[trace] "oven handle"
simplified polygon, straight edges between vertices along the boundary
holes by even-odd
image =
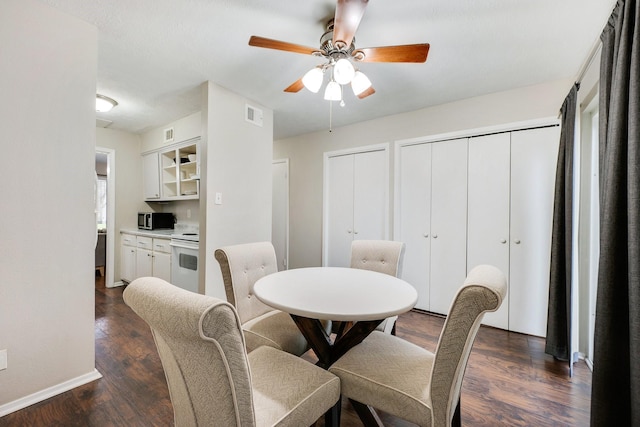
[[[182,243],[171,241],[170,244],[170,246],[175,247],[189,249],[198,250],[198,246],[196,245],[186,243]]]

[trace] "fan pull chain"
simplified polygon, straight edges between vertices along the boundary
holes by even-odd
[[[333,101],[329,101],[329,107],[330,105],[329,112],[329,131],[331,134],[332,130],[332,109]]]

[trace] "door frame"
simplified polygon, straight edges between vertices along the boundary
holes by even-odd
[[[284,270],[289,269],[289,260],[290,234],[290,220],[289,216],[290,202],[290,167],[288,157],[283,159],[274,159],[272,162],[272,166],[278,164],[284,164],[286,168],[286,180],[285,203],[285,254],[284,254],[286,262],[285,261]],[[274,237],[272,232],[272,242]],[[272,224],[273,222],[273,216],[272,218]],[[274,190],[272,188],[272,193]]]
[[[383,172],[384,176],[384,180],[387,184],[385,195],[385,224],[384,235],[388,240],[390,227],[390,208],[389,204],[390,184],[390,173],[389,168],[390,164],[389,160],[390,146],[389,142],[378,144],[349,148],[340,150],[324,152],[323,155],[323,202],[322,225],[322,266],[325,266],[328,259],[328,240],[329,220],[328,207],[329,195],[328,191],[329,175],[329,162],[331,158],[348,155],[379,151],[383,151],[385,156],[385,167]]]
[[[107,227],[106,252],[105,287],[110,288],[115,287],[114,280],[114,275],[115,237],[115,224],[116,220],[115,211],[115,176],[116,172],[115,161],[115,150],[108,148],[95,146],[95,153],[107,154]]]

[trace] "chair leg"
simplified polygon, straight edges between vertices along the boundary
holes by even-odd
[[[454,412],[452,420],[452,427],[461,427],[461,417],[460,398]]]
[[[336,404],[325,413],[325,427],[340,427],[341,409],[342,397],[341,394]]]
[[[354,409],[362,422],[363,426],[368,427],[384,427],[384,425],[377,414],[373,408],[360,402],[350,399],[349,399]]]

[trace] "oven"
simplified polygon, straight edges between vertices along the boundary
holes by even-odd
[[[184,233],[180,234],[172,234],[170,243],[172,255],[171,268],[171,283],[176,286],[193,292],[198,293],[199,289],[199,236],[195,233]]]

